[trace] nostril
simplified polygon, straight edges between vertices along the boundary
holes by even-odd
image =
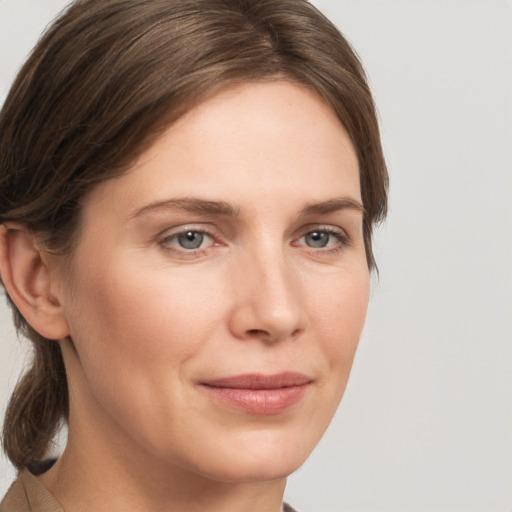
[[[250,329],[246,331],[246,338],[258,339],[263,341],[272,343],[279,340],[283,339],[287,337],[294,339],[298,337],[302,331],[300,328],[295,330],[287,335],[283,332],[275,332],[269,331],[262,329]]]
[[[297,329],[296,330],[292,332],[291,337],[294,338],[298,337],[301,333],[304,330],[299,328]]]
[[[265,330],[255,329],[251,329],[247,331],[248,335],[252,337],[268,338],[272,337],[271,336],[269,332]]]

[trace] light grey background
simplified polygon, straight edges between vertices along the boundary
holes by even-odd
[[[345,398],[333,424],[309,462],[290,479],[286,498],[302,512],[512,512],[512,53],[512,2],[503,0],[317,0],[317,4],[354,44],[366,67],[382,119],[383,138],[391,177],[391,211],[386,225],[378,232],[376,241],[381,280],[375,280],[368,321]],[[0,0],[0,98],[4,97],[15,72],[44,27],[67,2],[63,0]],[[4,409],[7,398],[26,359],[25,350],[16,340],[8,311],[0,305],[0,410]],[[0,494],[6,490],[13,473],[5,459],[0,459]]]

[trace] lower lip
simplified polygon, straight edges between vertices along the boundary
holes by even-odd
[[[272,389],[256,389],[234,388],[209,386],[203,385],[203,389],[221,401],[246,412],[257,414],[275,414],[283,412],[299,402],[303,397],[309,384],[303,384],[294,386]]]

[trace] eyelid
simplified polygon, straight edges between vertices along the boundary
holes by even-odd
[[[186,224],[180,224],[176,226],[172,227],[168,227],[160,232],[157,236],[160,238],[167,238],[173,236],[182,234],[191,231],[207,234],[212,237],[220,237],[219,229],[214,226],[210,224],[204,223],[188,223]]]
[[[295,238],[299,238],[305,235],[316,231],[320,232],[324,232],[344,237],[348,239],[350,238],[346,230],[338,226],[335,226],[331,224],[310,224],[300,228],[297,232]]]

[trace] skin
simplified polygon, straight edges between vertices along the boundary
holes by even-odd
[[[357,157],[348,135],[329,107],[310,91],[288,82],[246,84],[227,88],[195,107],[167,130],[125,175],[98,185],[86,198],[79,243],[62,273],[62,258],[38,252],[40,263],[24,281],[38,299],[29,306],[17,300],[39,332],[60,341],[69,378],[71,405],[68,446],[57,464],[40,478],[66,510],[279,511],[286,477],[304,462],[329,424],[343,394],[365,318],[369,292],[369,277],[363,240],[361,198]],[[257,414],[241,410],[214,398],[200,384],[208,380],[248,373],[270,375],[286,371],[300,372],[310,378],[305,393],[297,403],[276,414]],[[12,225],[3,254],[4,277],[7,259],[21,259],[31,248],[23,229]],[[197,250],[182,246],[188,231],[204,238]]]

